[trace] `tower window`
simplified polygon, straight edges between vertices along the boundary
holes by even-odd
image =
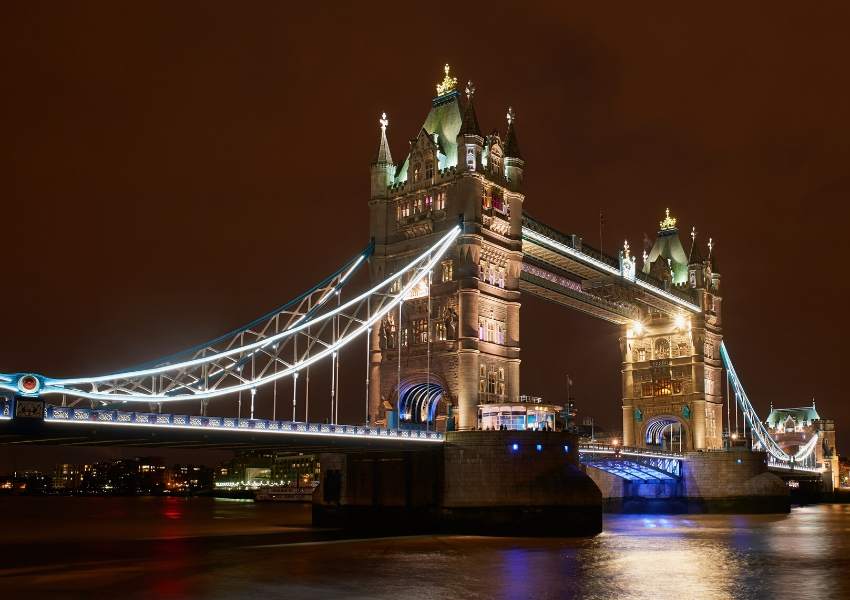
[[[435,333],[436,341],[445,341],[447,337],[446,334],[446,327],[444,322],[438,321],[435,325]]]
[[[447,282],[453,279],[453,260],[446,260],[441,263],[441,282]]]
[[[436,210],[445,210],[446,204],[446,192],[438,192],[437,199]]]
[[[425,175],[428,180],[432,179],[434,175],[434,172],[433,163],[429,162],[427,163],[426,164],[426,175]]]
[[[466,165],[469,170],[474,171],[476,168],[475,152],[473,147],[467,147],[466,156]]]

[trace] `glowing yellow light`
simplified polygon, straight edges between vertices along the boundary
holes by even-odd
[[[449,64],[445,64],[444,69],[445,76],[441,83],[436,84],[437,95],[441,96],[454,90],[457,83],[457,78],[450,76],[450,68]]]
[[[635,336],[640,336],[644,333],[644,328],[643,324],[639,321],[635,321],[632,325],[632,330]]]
[[[677,314],[674,318],[674,324],[676,329],[685,329],[687,324],[685,316],[681,314]]]
[[[733,441],[734,440],[737,440],[738,435],[736,434],[738,433],[732,433],[731,437]]]
[[[612,441],[612,445],[616,447],[617,446],[619,445],[619,440],[616,438],[615,437]]]
[[[670,208],[665,209],[666,216],[664,220],[660,221],[660,230],[662,231],[671,230],[676,228],[677,219],[670,216]]]

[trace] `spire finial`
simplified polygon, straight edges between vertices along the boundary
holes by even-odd
[[[389,122],[387,116],[385,112],[383,112],[380,119],[379,118],[379,122],[381,126],[382,132],[385,132],[387,127],[388,127]]]
[[[444,67],[444,78],[440,84],[439,82],[436,86],[437,95],[440,96],[447,94],[455,89],[457,82],[457,78],[450,76],[450,67],[447,62]]]
[[[623,248],[624,254],[624,258],[627,260],[631,259],[630,258],[630,247],[627,239],[626,241],[625,239]]]
[[[471,100],[475,92],[475,87],[472,81],[470,81],[472,80],[468,81],[466,86],[465,91],[467,98]]]
[[[643,264],[645,265],[647,261],[649,256],[646,250],[644,249],[642,254]]]
[[[677,219],[670,216],[670,209],[666,207],[665,212],[666,215],[664,220],[660,221],[660,230],[663,231],[672,230],[676,228]]]
[[[506,117],[508,124],[509,128],[511,126],[515,120],[515,114],[513,108],[509,106],[507,112]]]
[[[696,226],[692,227],[691,237],[692,239],[692,243],[695,242],[696,235],[697,233],[695,227]]]
[[[710,236],[708,242],[709,258],[711,258],[711,254],[714,246],[713,240]]]

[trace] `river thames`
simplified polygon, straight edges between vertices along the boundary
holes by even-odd
[[[494,538],[462,536],[425,536],[367,539],[342,539],[334,532],[311,529],[309,506],[201,498],[104,498],[17,497],[0,499],[4,530],[0,541],[0,589],[3,597],[256,598],[326,599],[331,598],[427,599],[684,598],[688,600],[738,598],[850,598],[850,505],[829,505],[795,508],[790,515],[758,516],[714,515],[608,515],[602,535],[585,539]]]

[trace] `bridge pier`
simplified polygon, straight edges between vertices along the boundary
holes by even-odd
[[[788,487],[780,477],[768,471],[764,453],[741,450],[685,453],[681,466],[681,476],[674,480],[654,482],[631,481],[588,464],[584,468],[602,492],[605,512],[708,513],[737,513],[741,514],[786,513],[790,511],[791,500]]]
[[[419,452],[369,454],[362,452],[323,454],[320,458],[323,470],[321,484],[314,495],[313,514],[315,525],[341,527],[353,530],[394,534],[437,531],[499,535],[558,536],[594,535],[602,530],[601,494],[591,479],[580,470],[575,435],[557,432],[508,431],[449,432],[444,446]]]

